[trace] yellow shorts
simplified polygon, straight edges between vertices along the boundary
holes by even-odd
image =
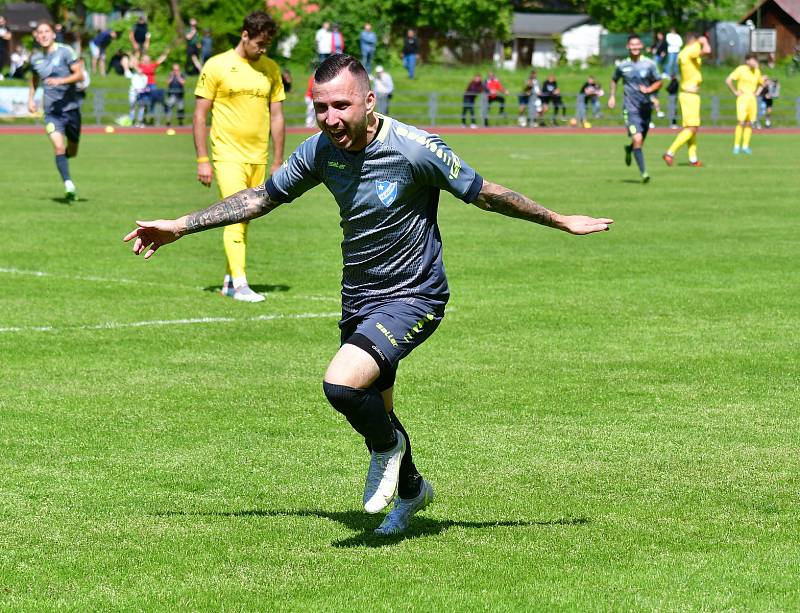
[[[757,119],[758,109],[756,96],[752,94],[744,94],[737,97],[736,101],[737,119],[738,122],[752,122]]]
[[[700,103],[701,99],[699,94],[687,92],[679,92],[678,98],[681,110],[682,120],[683,127],[698,127],[701,125],[700,116]]]
[[[225,198],[247,188],[259,186],[265,182],[266,178],[266,164],[254,164],[238,162],[218,161],[214,161],[215,176],[219,189],[221,197]]]

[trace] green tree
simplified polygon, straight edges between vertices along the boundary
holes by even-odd
[[[618,32],[658,29],[667,29],[674,26],[682,30],[693,28],[702,28],[711,22],[721,19],[735,19],[739,17],[736,9],[742,4],[736,0],[618,0],[611,2],[605,0],[586,0],[576,3],[576,8],[586,12],[607,29]]]

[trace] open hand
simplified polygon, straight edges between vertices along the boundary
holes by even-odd
[[[133,254],[138,255],[145,252],[144,258],[149,259],[155,252],[159,248],[163,245],[176,241],[182,235],[180,231],[179,225],[176,220],[156,220],[152,221],[136,221],[138,227],[123,238],[123,241],[127,242],[134,239]]]
[[[582,235],[609,230],[614,221],[613,219],[605,218],[597,218],[581,215],[569,215],[560,217],[557,227],[571,234]]]

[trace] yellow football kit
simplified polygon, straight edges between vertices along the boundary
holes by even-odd
[[[681,109],[683,127],[697,127],[701,125],[700,116],[700,99],[699,90],[702,82],[701,65],[702,61],[701,57],[702,47],[700,42],[694,41],[683,48],[678,56],[678,61],[680,73],[680,84],[679,101]]]
[[[213,163],[220,194],[224,198],[244,189],[262,184],[266,178],[270,124],[270,103],[286,100],[279,66],[272,60],[263,56],[251,63],[232,49],[209,59],[204,66],[195,90],[195,95],[213,101],[211,113],[212,124],[210,133]],[[228,273],[234,279],[245,279],[247,223],[227,225],[222,236],[228,263]]]
[[[702,46],[699,41],[694,41],[685,46],[678,55],[678,62],[680,74],[680,88],[678,99],[681,111],[683,129],[676,137],[666,154],[665,159],[669,159],[669,165],[676,151],[686,143],[688,146],[688,153],[691,164],[700,165],[697,159],[696,130],[701,124],[701,100],[699,92],[702,81],[701,67]]]
[[[737,98],[737,120],[740,122],[753,122],[757,117],[757,104],[756,93],[760,86],[764,85],[765,81],[763,76],[759,68],[753,70],[745,64],[739,66],[730,74],[728,78],[736,82],[736,87],[741,93]]]

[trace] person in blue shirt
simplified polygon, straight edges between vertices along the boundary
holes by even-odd
[[[377,37],[374,31],[373,32],[371,23],[367,22],[364,26],[359,38],[362,64],[369,74],[372,72],[372,67],[377,45]]]
[[[398,363],[433,334],[444,316],[449,291],[442,260],[442,243],[437,221],[439,194],[443,190],[476,207],[576,234],[587,234],[608,230],[613,219],[557,214],[515,191],[484,179],[442,141],[440,137],[375,112],[375,100],[365,68],[353,57],[336,53],[323,62],[315,72],[312,96],[319,132],[304,141],[264,185],[239,192],[208,208],[171,220],[141,221],[123,240],[134,240],[133,253],[149,258],[162,246],[191,233],[259,217],[289,203],[319,184],[324,184],[338,205],[343,233],[341,346],[327,367],[322,386],[327,400],[366,442],[371,455],[363,498],[364,511],[378,514],[394,500],[395,504],[376,531],[380,536],[405,532],[413,515],[433,501],[433,487],[418,471],[412,459],[410,437],[394,411],[393,390]]]
[[[77,156],[81,130],[80,100],[77,85],[84,80],[84,73],[81,62],[71,47],[55,42],[55,28],[50,22],[40,22],[34,32],[34,37],[40,48],[31,58],[33,73],[30,85],[28,106],[31,113],[36,113],[37,107],[34,97],[39,84],[43,85],[43,104],[45,129],[54,149],[56,166],[64,183],[65,193],[67,200],[77,200],[76,186],[71,179],[67,158]]]
[[[106,51],[109,46],[118,36],[118,32],[108,29],[101,30],[89,43],[92,60],[92,73],[96,74],[99,68],[101,76],[106,76]]]

